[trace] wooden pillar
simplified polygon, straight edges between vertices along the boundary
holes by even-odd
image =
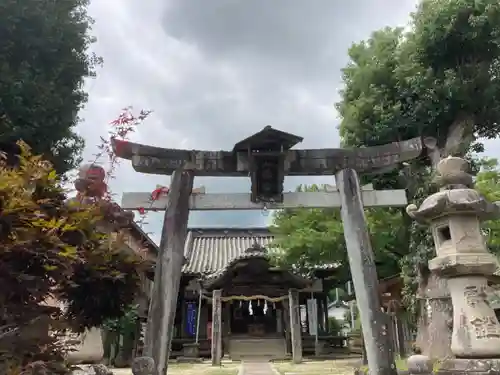
[[[325,331],[328,335],[329,331],[329,323],[328,306],[328,302],[327,295],[325,292],[323,300],[324,308],[325,329]]]
[[[199,291],[198,300],[197,317],[196,324],[196,328],[195,343],[198,344],[199,344],[200,324],[201,315],[202,305],[202,296],[203,290],[200,284],[199,288],[198,293]]]
[[[343,223],[344,234],[354,287],[362,325],[362,329],[366,350],[367,357],[371,375],[397,375],[393,356],[387,344],[387,334],[385,314],[381,310],[377,275],[374,258],[364,212],[358,176],[354,169],[343,169],[336,174],[336,182],[341,198],[341,215]]]
[[[306,296],[305,301],[305,323],[306,327],[302,327],[301,325],[301,330],[305,328],[305,333],[306,335],[310,335],[309,312],[309,306],[307,302],[308,298]],[[301,322],[300,307],[299,308],[299,321],[301,323],[303,322]],[[300,306],[300,293],[299,295],[299,304]]]
[[[208,303],[208,301],[203,301],[201,306],[200,315],[199,335],[199,339],[211,339],[211,335],[209,338],[207,331],[209,318],[209,309],[211,309],[211,303]]]
[[[407,353],[406,346],[405,334],[404,329],[404,324],[405,322],[402,317],[401,314],[397,314],[396,317],[395,323],[396,327],[395,328],[398,345],[399,355],[401,358],[405,358]]]
[[[222,324],[222,339],[221,358],[227,353],[228,355],[229,341],[230,337],[231,321],[231,308],[230,301],[226,301],[222,306],[222,317],[223,315]]]
[[[212,313],[212,329],[211,348],[211,352],[212,366],[220,366],[221,362],[222,354],[222,318],[221,295],[221,290],[213,290]]]
[[[183,338],[187,336],[186,331],[186,327],[187,321],[186,317],[187,311],[185,295],[185,286],[179,290],[177,302],[177,308],[175,317],[175,321],[177,324],[177,328],[175,334],[172,338]],[[179,316],[176,315],[179,314]]]
[[[282,334],[283,332],[283,313],[282,308],[278,307],[275,311],[276,315],[276,332]]]
[[[290,322],[291,339],[292,353],[292,362],[297,364],[302,362],[302,341],[300,319],[300,314],[299,295],[298,291],[294,289],[289,289],[289,300]]]
[[[282,309],[284,325],[285,335],[286,348],[286,352],[287,354],[291,354],[291,333],[290,318],[290,314],[289,301],[286,299],[282,301],[282,303],[283,308]]]
[[[316,303],[318,311],[317,312],[317,319],[319,326],[320,330],[321,328],[321,333],[324,334],[325,328],[325,320],[323,300],[318,297],[316,297]]]
[[[184,260],[184,245],[187,232],[187,226],[189,214],[189,199],[192,191],[194,176],[193,172],[181,169],[173,173],[169,194],[169,201],[165,214],[159,250],[155,268],[154,286],[148,314],[148,323],[146,337],[146,356],[152,357],[155,362],[154,375],[163,375],[167,373],[167,369],[172,337],[174,330],[174,324],[182,267]]]
[[[310,312],[311,316],[311,321],[313,325],[313,327],[315,327],[314,333],[315,337],[315,355],[317,356],[321,354],[322,354],[322,348],[320,347],[319,338],[319,327],[320,329],[318,322],[319,322],[318,317],[318,305],[317,300],[313,293],[311,293],[312,304],[312,311]]]

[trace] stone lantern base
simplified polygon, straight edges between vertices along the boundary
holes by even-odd
[[[439,367],[436,372],[437,375],[500,375],[500,359],[474,359],[454,358],[443,361],[439,365]]]

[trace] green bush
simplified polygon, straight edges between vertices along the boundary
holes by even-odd
[[[62,186],[51,164],[32,154],[25,144],[20,143],[9,148],[0,159],[0,271],[0,304],[2,308],[0,318],[0,368],[0,374],[18,374],[27,366],[45,366],[48,374],[64,374],[68,369],[61,365],[66,348],[62,345],[58,334],[47,332],[63,332],[66,328],[79,332],[93,326],[98,326],[108,319],[120,319],[128,305],[132,304],[139,287],[139,273],[142,262],[139,256],[129,252],[124,252],[120,236],[110,236],[96,230],[96,225],[104,220],[110,207],[109,202],[97,202],[87,205],[68,204]]]
[[[328,329],[329,327],[329,334],[335,335],[339,335],[341,331],[342,327],[342,326],[341,322],[334,317],[329,317],[328,320],[329,324]]]

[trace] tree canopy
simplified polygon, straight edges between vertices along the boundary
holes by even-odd
[[[476,188],[480,191],[483,196],[491,202],[495,202],[500,201],[500,165],[497,158],[483,158],[478,163],[481,169],[476,177],[475,184]],[[490,251],[500,257],[500,222],[497,220],[491,220],[484,223],[483,228],[486,235],[488,247]]]
[[[386,143],[421,136],[431,136],[437,138],[441,154],[462,154],[469,150],[470,143],[480,137],[495,138],[500,130],[498,119],[500,114],[500,3],[483,0],[422,0],[412,18],[411,28],[407,33],[398,28],[388,28],[374,32],[370,39],[354,44],[349,51],[350,62],[343,72],[344,87],[337,108],[341,117],[340,132],[345,147],[367,146]]]
[[[3,0],[0,5],[0,143],[14,143],[21,140],[29,144],[35,154],[42,154],[51,161],[58,173],[63,173],[79,165],[80,161],[80,154],[85,142],[75,131],[75,126],[79,121],[77,114],[86,101],[87,97],[83,89],[83,79],[93,75],[95,65],[100,62],[98,58],[88,53],[88,49],[93,40],[89,33],[91,21],[86,12],[88,0],[51,1],[47,0]]]

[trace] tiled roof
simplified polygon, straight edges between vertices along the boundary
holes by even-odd
[[[183,268],[183,273],[190,274],[203,274],[207,275],[219,272],[225,269],[227,265],[237,258],[245,256],[245,251],[250,248],[256,243],[265,248],[269,248],[274,238],[267,228],[248,229],[232,228],[198,228],[189,230],[184,251],[186,262]]]

